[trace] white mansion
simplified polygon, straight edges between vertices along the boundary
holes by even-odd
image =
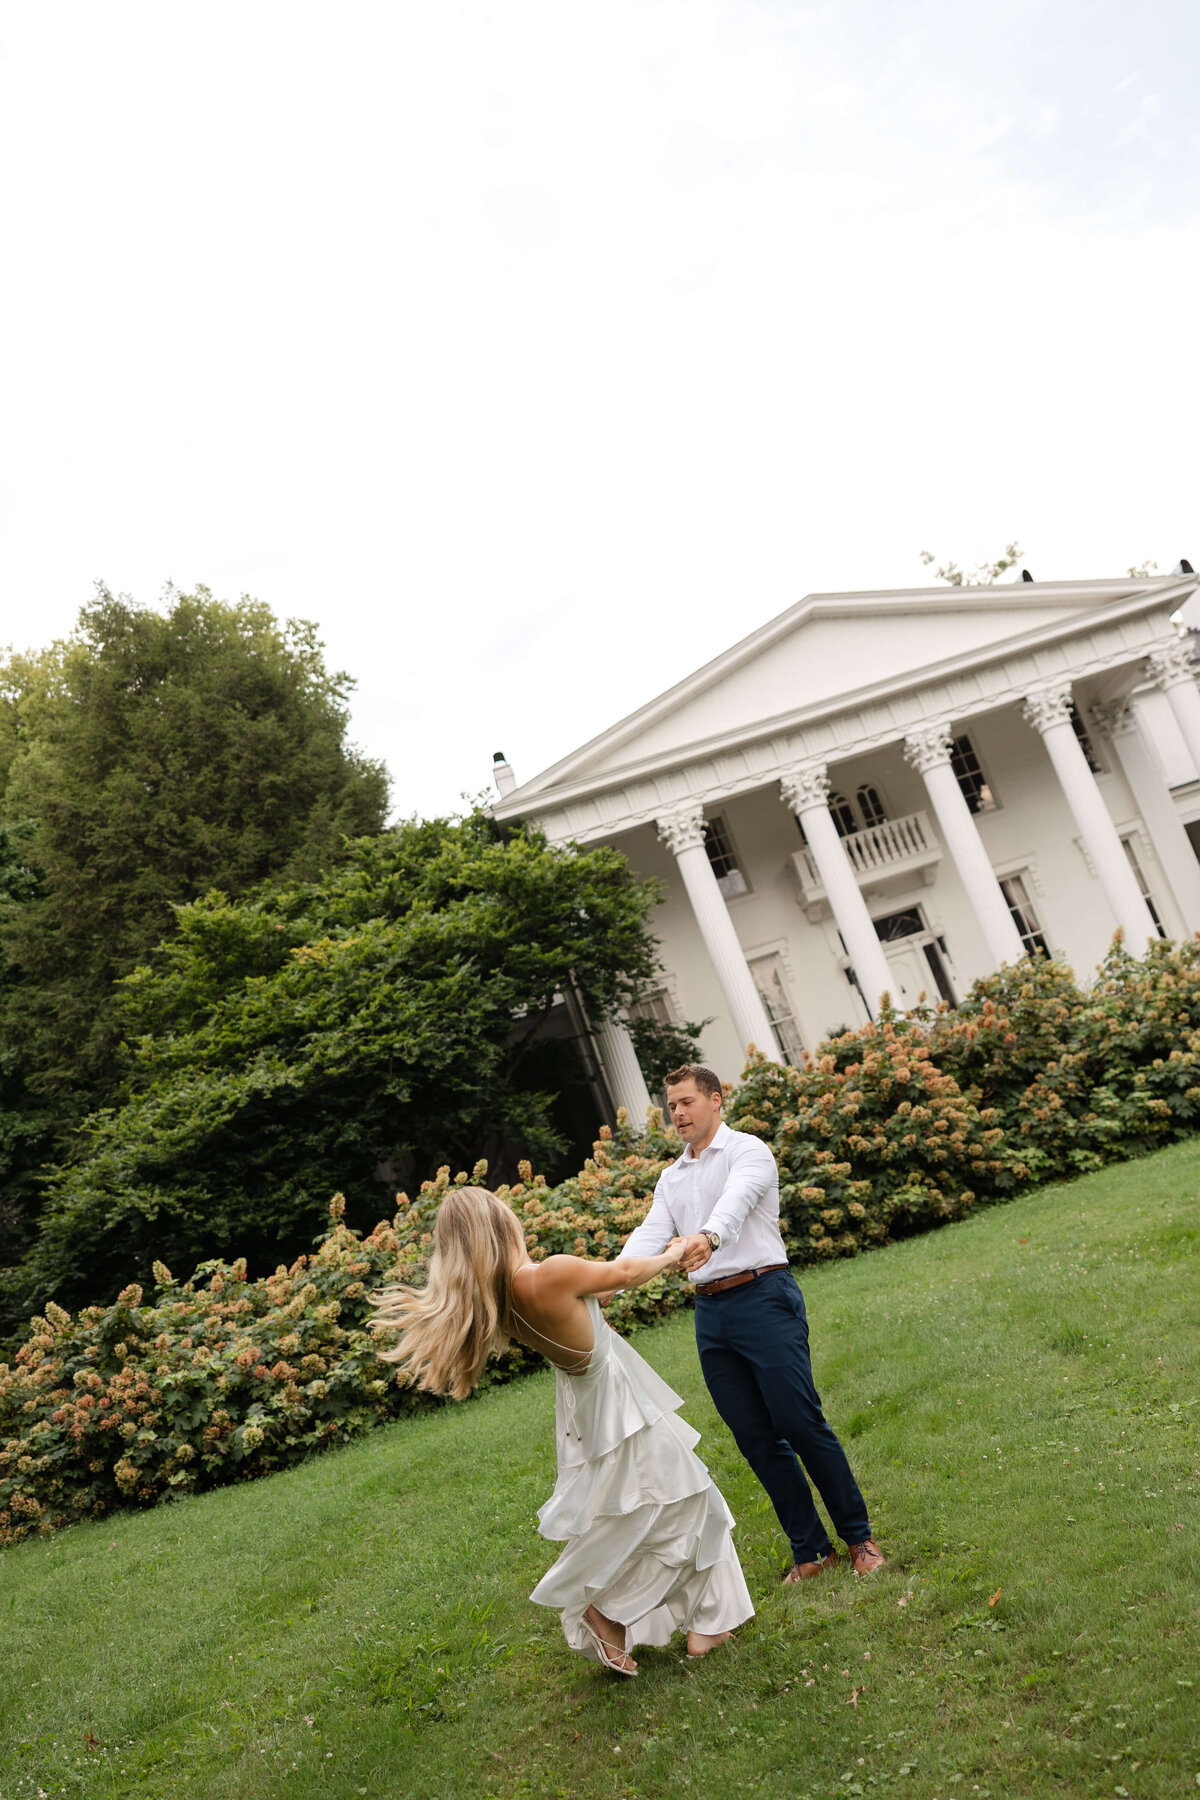
[[[1174,620],[1199,585],[1188,563],[1169,576],[1115,581],[1033,582],[1024,572],[1009,586],[812,595],[536,778],[520,786],[498,756],[496,818],[538,821],[553,842],[613,843],[639,874],[662,878],[668,894],[654,922],[667,974],[662,992],[643,1004],[661,1019],[708,1019],[702,1053],[728,1079],[739,1075],[747,1043],[793,1062],[836,1027],[866,1021],[885,990],[904,1008],[924,993],[953,1002],[975,978],[1037,946],[1062,953],[1086,979],[1120,924],[1135,954],[1156,932],[1176,937],[1200,930],[1200,710],[1191,634]],[[594,1034],[611,1099],[640,1119],[649,1098],[625,1029],[608,1024]]]

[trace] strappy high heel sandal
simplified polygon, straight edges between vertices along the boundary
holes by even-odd
[[[596,1648],[599,1659],[605,1668],[616,1675],[627,1677],[635,1676],[638,1672],[636,1667],[624,1667],[619,1659],[631,1660],[629,1652],[609,1643],[600,1637],[585,1614],[582,1620],[583,1626]]]

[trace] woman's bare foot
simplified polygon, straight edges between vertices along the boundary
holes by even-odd
[[[705,1655],[734,1636],[733,1631],[725,1631],[717,1634],[709,1635],[689,1631],[687,1643],[687,1655],[694,1659]]]
[[[594,1606],[589,1606],[584,1615],[585,1622],[590,1628],[594,1638],[599,1641],[600,1654],[606,1666],[622,1673],[633,1674],[637,1669],[636,1661],[625,1651],[626,1635],[625,1627],[601,1614]]]

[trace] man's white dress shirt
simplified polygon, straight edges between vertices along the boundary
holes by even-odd
[[[624,1244],[625,1253],[644,1256],[659,1255],[673,1237],[715,1231],[722,1241],[707,1263],[689,1276],[692,1281],[705,1283],[743,1272],[787,1262],[787,1254],[779,1228],[779,1181],[775,1157],[760,1138],[733,1130],[721,1122],[710,1144],[696,1157],[690,1147],[660,1175],[647,1217]]]

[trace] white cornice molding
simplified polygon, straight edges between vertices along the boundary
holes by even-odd
[[[841,762],[904,738],[933,723],[965,720],[1000,707],[1021,704],[1027,696],[1066,680],[1081,680],[1132,667],[1141,673],[1147,653],[1165,641],[1168,597],[1156,596],[1156,602],[1106,609],[1057,631],[1028,634],[984,658],[956,659],[953,667],[907,674],[867,696],[843,696],[802,716],[733,735],[718,744],[696,744],[646,766],[580,782],[539,797],[526,794],[524,805],[496,807],[497,816],[536,818],[553,841],[594,841],[636,828],[682,808],[709,805],[770,785],[801,764]]]
[[[1140,581],[1015,584],[1001,588],[951,588],[811,595],[507,796],[495,807],[498,819],[538,816],[549,804],[560,805],[575,795],[630,781],[752,739],[761,739],[811,718],[851,711],[868,701],[1004,657],[1015,649],[1048,645],[1075,634],[1086,624],[1103,623],[1152,608],[1166,608],[1168,618],[1198,586],[1195,578],[1167,576]],[[1072,605],[1077,616],[1052,621],[1035,632],[1024,632],[900,675],[705,741],[597,775],[588,775],[587,766],[693,699],[811,619],[826,617],[852,618],[912,613],[960,612],[970,604],[982,604],[993,612],[1028,611],[1031,605]]]
[[[968,721],[975,715],[1006,706],[1021,706],[1028,696],[1053,685],[1037,655],[1031,652],[954,682],[929,682],[898,700],[887,699],[816,728],[778,732],[765,743],[704,756],[697,749],[688,763],[618,784],[553,797],[553,804],[529,809],[553,841],[606,839],[682,809],[722,803],[737,795],[782,781],[797,767],[840,762],[914,735],[924,725],[949,719]],[[1071,680],[1084,679],[1131,666],[1140,670],[1145,652],[1138,633],[1126,625],[1086,634],[1073,647]],[[1161,641],[1154,619],[1145,621],[1145,642]]]

